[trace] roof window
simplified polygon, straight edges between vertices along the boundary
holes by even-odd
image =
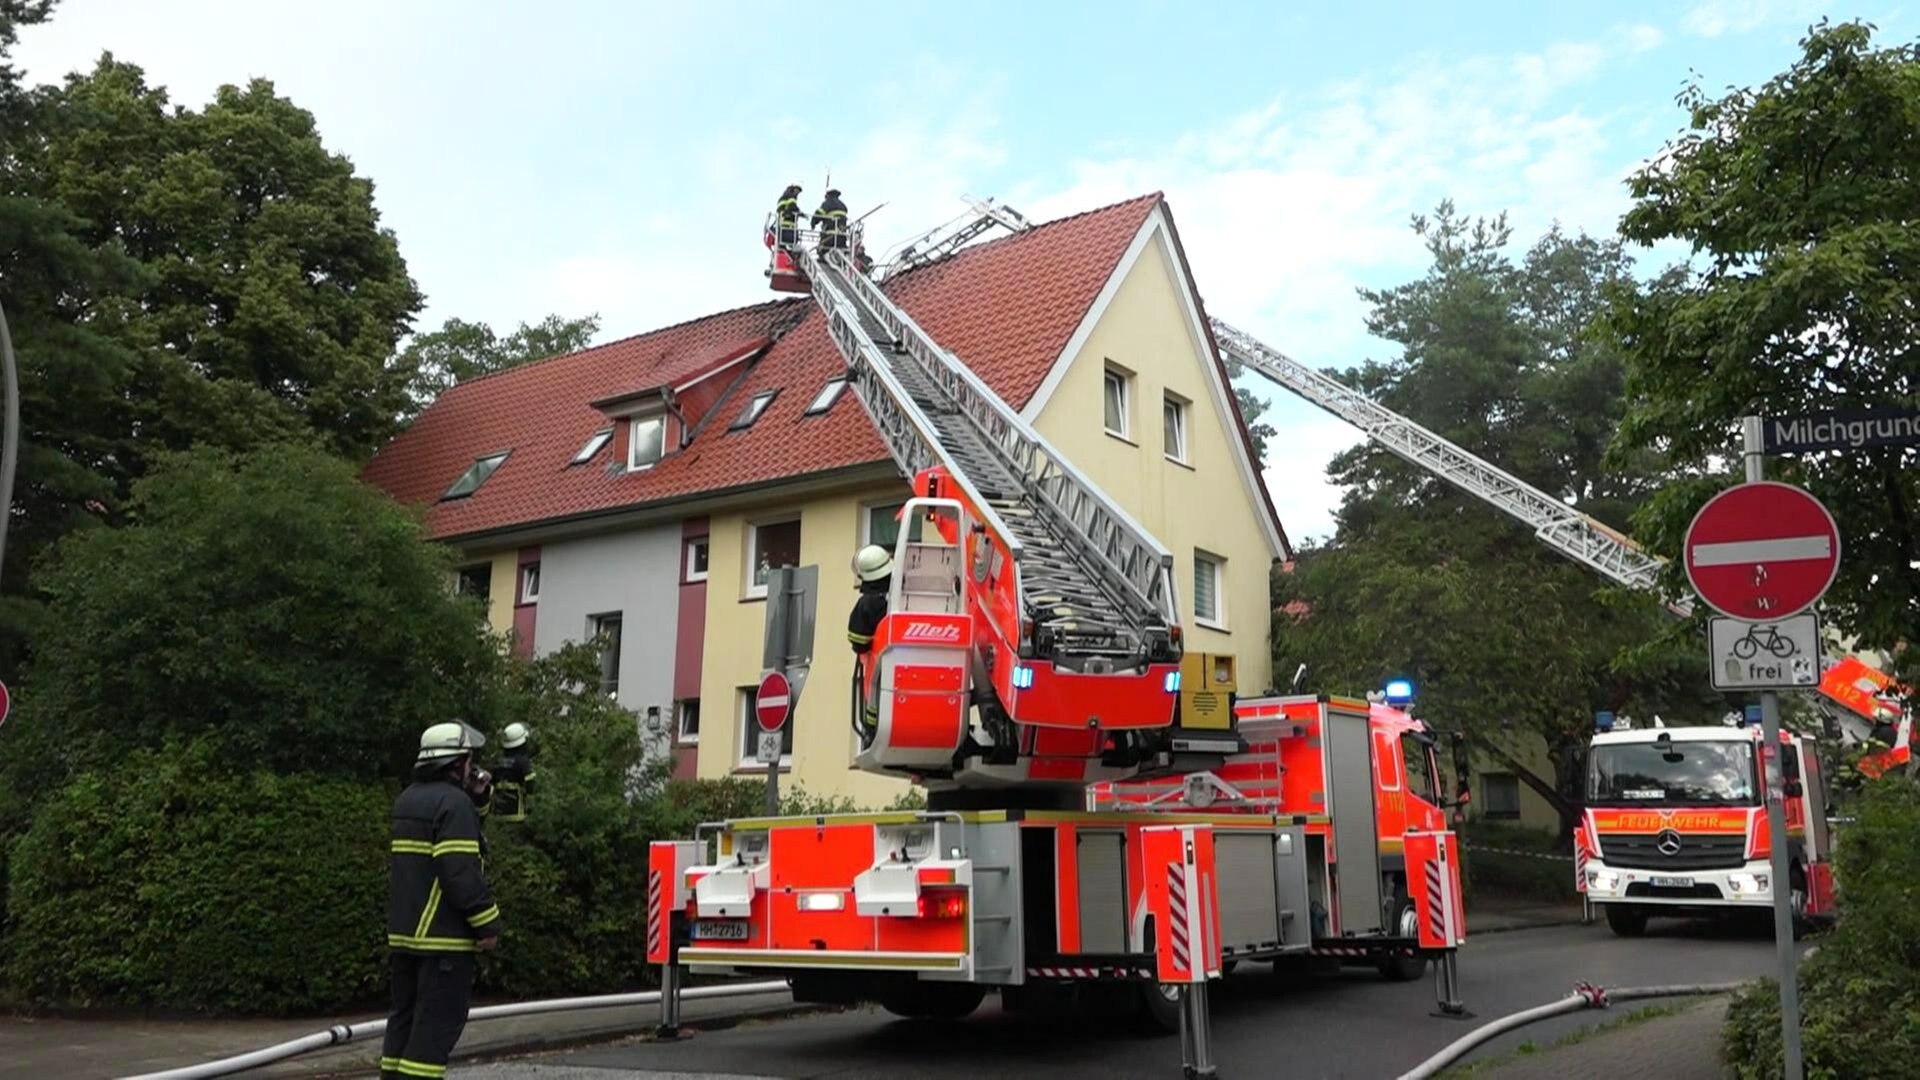
[[[496,471],[509,455],[510,451],[504,451],[478,458],[454,483],[442,497],[443,501],[470,496]]]
[[[805,415],[814,415],[827,412],[846,389],[847,379],[841,375],[828,381],[805,411]]]
[[[778,390],[769,390],[756,394],[746,405],[736,420],[730,425],[729,430],[741,430],[751,427],[760,417],[777,394]]]
[[[597,431],[593,433],[582,447],[571,460],[570,464],[576,465],[588,462],[610,441],[613,433],[612,428]]]

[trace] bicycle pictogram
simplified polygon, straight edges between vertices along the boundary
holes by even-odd
[[[1753,624],[1749,626],[1745,635],[1734,642],[1732,648],[1734,656],[1743,660],[1754,658],[1762,649],[1779,659],[1791,659],[1798,651],[1798,646],[1791,638],[1780,633],[1778,624],[1766,625]]]

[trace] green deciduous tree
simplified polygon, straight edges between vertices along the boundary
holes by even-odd
[[[1270,402],[1254,393],[1246,386],[1234,385],[1232,390],[1255,451],[1254,465],[1257,471],[1265,467],[1269,439],[1278,434],[1271,424],[1261,422],[1261,418],[1270,407]],[[1227,366],[1230,381],[1237,382],[1246,375],[1244,365],[1229,360]]]
[[[1700,660],[1674,648],[1672,626],[1651,596],[1625,593],[1542,545],[1527,528],[1424,471],[1368,446],[1337,457],[1328,474],[1347,488],[1331,543],[1304,553],[1293,572],[1276,574],[1276,604],[1294,606],[1275,632],[1276,671],[1308,663],[1312,686],[1349,693],[1380,686],[1391,675],[1405,675],[1419,686],[1421,713],[1442,728],[1463,731],[1566,813],[1575,803],[1593,711],[1603,708],[1676,719],[1704,714],[1710,704]],[[1587,334],[1607,287],[1627,274],[1619,244],[1551,231],[1516,261],[1506,253],[1511,235],[1502,219],[1466,219],[1445,203],[1433,217],[1414,219],[1434,261],[1424,277],[1396,288],[1366,291],[1372,333],[1401,345],[1401,355],[1339,376],[1375,399],[1590,514],[1620,521],[1658,478],[1645,460],[1620,469],[1602,463],[1620,407],[1621,359]],[[1536,775],[1512,755],[1523,735],[1545,739],[1554,767],[1552,776]]]
[[[1636,203],[1621,224],[1625,237],[1646,244],[1679,241],[1692,256],[1639,288],[1620,283],[1605,326],[1628,362],[1627,411],[1618,440],[1621,455],[1654,449],[1699,468],[1697,479],[1662,490],[1635,518],[1637,533],[1658,551],[1675,556],[1690,515],[1715,491],[1737,478],[1738,418],[1891,405],[1920,406],[1920,45],[1874,46],[1868,25],[1820,23],[1811,30],[1794,65],[1761,86],[1711,96],[1696,82],[1679,96],[1689,127],[1630,183]],[[1826,603],[1832,622],[1868,647],[1886,649],[1920,640],[1920,451],[1909,448],[1846,451],[1774,460],[1772,476],[1804,485],[1834,510],[1843,539],[1844,561]],[[1920,673],[1920,649],[1898,658],[1911,684]]]
[[[437,330],[416,335],[406,346],[403,367],[416,373],[413,394],[417,405],[423,407],[456,383],[532,361],[585,348],[599,330],[600,320],[596,313],[575,319],[555,314],[534,323],[524,323],[503,338],[485,324],[450,318]]]

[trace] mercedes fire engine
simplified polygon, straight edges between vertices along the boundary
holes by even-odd
[[[1203,979],[1241,960],[1328,956],[1378,964],[1391,978],[1411,978],[1440,957],[1443,1005],[1454,1003],[1452,955],[1465,936],[1457,846],[1433,794],[1433,755],[1421,725],[1401,713],[1345,698],[1235,698],[1233,659],[1183,650],[1169,552],[851,263],[845,251],[809,247],[804,230],[796,243],[775,245],[768,276],[774,289],[809,292],[825,315],[857,396],[914,492],[901,513],[924,527],[900,529],[888,608],[849,704],[860,737],[859,768],[910,779],[928,791],[928,811],[739,820],[703,824],[694,840],[656,843],[650,869],[649,960],[699,971],[786,974],[799,1001],[876,1003],[905,1016],[959,1018],[996,990],[1009,1008],[1056,997],[1116,997],[1171,1029],[1177,997],[1165,987],[1169,951]],[[1185,837],[1186,876],[1170,883],[1182,845],[1161,843],[1174,830]],[[1181,911],[1206,913],[1185,923],[1166,914],[1170,886]]]
[[[1642,934],[1651,915],[1769,912],[1778,883],[1773,880],[1768,822],[1763,801],[1766,747],[1757,726],[1636,729],[1598,733],[1591,742],[1586,809],[1576,832],[1576,887],[1604,911],[1611,929],[1622,937]],[[1783,790],[1790,866],[1788,888],[1796,934],[1811,922],[1832,916],[1834,901],[1826,791],[1819,757],[1812,740],[1785,731],[1781,735]]]

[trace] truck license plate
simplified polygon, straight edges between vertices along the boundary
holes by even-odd
[[[1659,887],[1690,887],[1695,884],[1694,879],[1690,877],[1668,876],[1654,876],[1649,879],[1652,886]]]
[[[744,921],[695,921],[692,925],[692,939],[700,940],[746,941],[749,936],[749,924]]]

